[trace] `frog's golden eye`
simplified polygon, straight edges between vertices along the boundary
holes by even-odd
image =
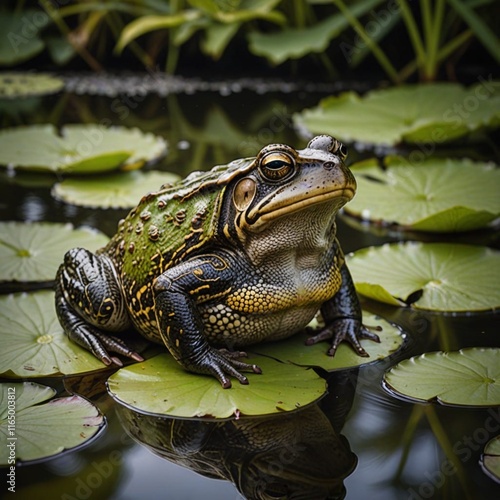
[[[343,161],[345,161],[348,155],[348,150],[346,146],[341,142],[336,139],[334,139],[334,143],[333,150],[332,152],[338,154],[342,160]]]
[[[276,181],[284,179],[294,172],[294,168],[295,164],[292,158],[287,154],[280,152],[271,152],[263,157],[260,164],[260,170],[262,174],[267,180]]]

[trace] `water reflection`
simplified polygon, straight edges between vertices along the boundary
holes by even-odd
[[[336,499],[345,497],[344,479],[355,469],[357,459],[345,437],[339,433],[350,409],[354,392],[353,376],[333,375],[329,381],[329,394],[319,402],[299,411],[268,417],[242,418],[238,420],[189,420],[142,414],[124,406],[117,406],[117,413],[124,429],[135,440],[163,458],[207,477],[231,481],[247,499]]]

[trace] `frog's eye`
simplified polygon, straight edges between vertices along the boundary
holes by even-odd
[[[345,161],[348,155],[348,150],[346,146],[341,142],[335,139],[334,141],[334,145],[333,150],[332,152],[338,154],[342,160],[343,161]]]
[[[263,157],[260,164],[260,170],[262,174],[267,180],[276,181],[284,179],[294,172],[294,162],[291,157],[287,154],[279,152],[271,152]]]

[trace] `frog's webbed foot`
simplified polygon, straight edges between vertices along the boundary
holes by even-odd
[[[327,340],[332,339],[331,348],[326,352],[330,356],[334,356],[338,347],[343,340],[349,342],[358,355],[364,357],[369,357],[369,355],[360,343],[360,339],[368,339],[380,344],[380,337],[372,330],[381,331],[381,327],[368,327],[361,324],[361,320],[356,318],[338,318],[329,325],[320,330],[318,333],[310,337],[305,341],[306,345],[312,345]]]
[[[221,384],[224,389],[230,388],[232,385],[229,377],[235,377],[240,383],[245,385],[249,383],[248,379],[240,371],[252,372],[260,375],[263,371],[257,365],[245,363],[238,360],[238,358],[247,356],[245,352],[238,351],[234,352],[223,349],[218,350],[210,347],[198,361],[195,366],[188,366],[193,371],[213,375]]]

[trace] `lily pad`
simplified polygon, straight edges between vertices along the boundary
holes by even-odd
[[[93,251],[105,245],[109,238],[102,233],[89,228],[74,229],[71,224],[35,222],[31,223],[11,222],[0,222],[0,282],[52,282],[66,251],[72,248],[81,246]]]
[[[99,125],[67,125],[61,128],[59,135],[55,127],[49,124],[42,124],[13,128],[0,131],[0,165],[31,171],[48,171],[69,174],[90,174],[122,168],[126,170],[141,167],[146,162],[158,159],[166,153],[166,144],[163,139],[149,133],[145,134],[137,129],[129,129],[122,127],[107,128]]]
[[[249,349],[259,354],[272,357],[283,362],[289,362],[304,366],[318,366],[329,371],[351,368],[383,359],[394,353],[402,346],[404,339],[399,329],[376,315],[363,311],[363,322],[366,326],[375,327],[379,326],[383,329],[377,333],[382,341],[378,343],[368,340],[361,340],[361,344],[369,354],[369,358],[360,357],[346,342],[341,343],[334,357],[326,355],[328,343],[324,342],[309,346],[304,345],[307,336],[301,333],[281,341],[269,343],[264,343]]]
[[[54,301],[54,291],[40,291],[32,293],[12,294],[0,297],[0,334],[2,345],[0,353],[0,374],[7,377],[36,377],[65,374],[72,374],[105,369],[104,365],[90,353],[70,340],[64,332],[56,315]]]
[[[490,440],[486,445],[483,454],[481,458],[481,465],[483,469],[486,473],[490,477],[497,482],[500,482],[500,436],[496,436],[496,437]]]
[[[244,385],[234,382],[231,389],[223,389],[218,381],[213,377],[186,372],[169,354],[162,354],[147,361],[119,370],[108,379],[108,391],[112,397],[120,403],[142,412],[180,417],[208,417],[223,418],[242,415],[264,415],[297,409],[315,401],[323,395],[326,389],[325,382],[313,371],[289,364],[283,364],[269,358],[252,355],[247,362],[258,364],[264,370],[262,375],[248,373],[249,385]]]
[[[0,383],[0,434],[5,437],[1,440],[4,444],[0,451],[0,465],[11,465],[10,459],[23,462],[51,457],[60,453],[88,442],[104,425],[104,418],[97,408],[90,402],[78,396],[64,397],[45,402],[54,396],[56,391],[49,387],[28,382],[24,383]]]
[[[467,89],[457,84],[449,83],[436,83],[421,85],[407,85],[369,92],[362,97],[354,92],[347,92],[323,99],[318,106],[295,115],[296,122],[312,133],[330,134],[345,142],[358,142],[389,145],[394,145],[401,142],[438,144],[458,138],[482,127],[498,125],[500,114],[497,97],[478,98],[476,88]]]
[[[493,310],[500,307],[500,252],[487,247],[442,243],[420,243],[410,242],[390,244],[363,249],[348,256],[348,264],[358,292],[372,299],[398,306],[410,304],[413,308],[441,311],[472,311]]]
[[[181,178],[177,175],[169,172],[151,171],[145,172],[133,171],[123,173],[103,175],[97,178],[81,179],[67,179],[53,186],[52,195],[57,199],[66,203],[80,206],[96,208],[133,208],[145,194],[159,189],[161,185],[175,182]]]
[[[474,347],[451,352],[437,352],[427,353],[402,361],[387,372],[384,377],[384,382],[389,390],[418,401],[435,401],[442,404],[466,406],[487,406],[500,405],[500,348],[478,348]]]
[[[430,158],[416,165],[401,157],[388,157],[384,159],[385,169],[381,169],[375,159],[369,160],[355,164],[351,168],[357,180],[358,186],[356,197],[345,208],[346,213],[372,221],[382,221],[388,224],[394,223],[409,229],[425,231],[443,232],[464,231],[484,227],[500,215],[500,169],[489,163],[476,163],[469,160]]]
[[[64,87],[64,81],[61,79],[46,73],[18,73],[10,72],[8,73],[0,73],[0,98],[4,98],[15,99],[21,97],[46,95],[58,92]]]

